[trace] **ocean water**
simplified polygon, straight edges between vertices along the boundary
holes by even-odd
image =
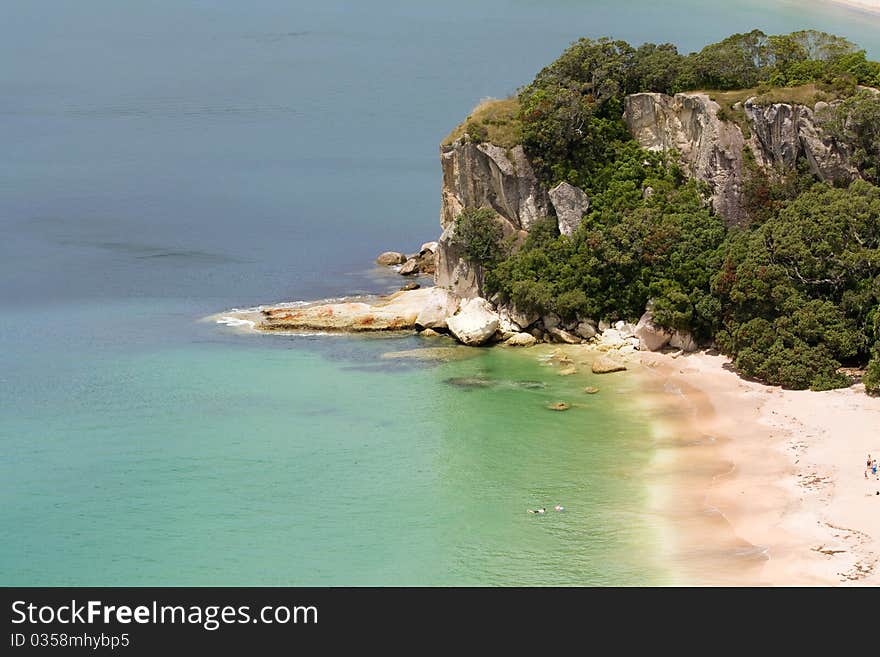
[[[633,40],[673,41],[688,50],[738,30],[788,31],[812,26],[846,35],[880,57],[880,20],[818,2],[631,2],[624,6],[592,1],[376,2],[300,1],[119,3],[112,0],[6,0],[0,22],[0,361],[0,584],[334,584],[664,584],[687,580],[681,563],[669,557],[670,519],[657,511],[647,484],[656,447],[654,411],[637,403],[644,386],[636,376],[601,379],[599,396],[579,392],[589,377],[560,377],[533,352],[478,350],[446,363],[383,356],[425,345],[413,337],[254,336],[200,320],[234,306],[391,290],[401,281],[370,264],[385,249],[411,250],[438,234],[440,140],[481,97],[510,95],[577,37],[611,35]],[[565,513],[530,516],[525,508],[564,503]],[[579,404],[564,414],[544,410],[558,398]],[[461,387],[453,380],[477,377],[486,385]]]

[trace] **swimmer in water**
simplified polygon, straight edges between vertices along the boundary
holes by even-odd
[[[535,514],[543,514],[546,512],[546,508],[542,507],[541,508],[533,510],[534,509],[530,509],[526,510],[530,513]]]
[[[555,511],[560,512],[564,511],[564,507],[562,505],[558,504],[554,507],[554,509]]]

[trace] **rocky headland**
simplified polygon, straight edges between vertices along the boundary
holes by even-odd
[[[555,216],[559,234],[571,236],[591,205],[586,192],[564,181],[549,189],[543,186],[521,144],[504,146],[475,140],[461,127],[460,136],[440,147],[442,178],[439,238],[410,253],[390,251],[377,255],[376,265],[392,268],[403,276],[432,275],[435,287],[418,288],[414,282],[394,294],[341,302],[270,306],[239,315],[261,331],[417,331],[429,336],[446,335],[470,347],[497,344],[523,348],[540,343],[588,344],[600,350],[626,353],[667,350],[691,353],[700,346],[689,333],[656,326],[649,304],[642,316],[626,321],[581,316],[565,320],[557,315],[528,312],[487,294],[481,264],[467,257],[456,237],[456,217],[468,209],[491,208],[506,240],[522,241],[543,217]],[[821,181],[851,180],[859,173],[849,161],[849,149],[824,133],[815,116],[829,105],[821,101],[815,104],[771,103],[752,96],[735,104],[736,119],[725,117],[720,105],[705,92],[675,94],[637,93],[625,97],[623,120],[634,138],[644,149],[674,153],[688,175],[706,184],[709,204],[732,225],[744,221],[743,189],[748,159],[770,176],[795,167],[802,158]]]

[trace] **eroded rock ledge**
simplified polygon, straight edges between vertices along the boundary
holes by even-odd
[[[529,347],[539,343],[588,344],[600,351],[628,354],[641,350],[658,350],[670,347],[686,351],[696,349],[696,345],[689,336],[666,331],[653,325],[648,312],[636,326],[619,321],[612,325],[582,317],[567,322],[554,315],[541,316],[520,311],[514,307],[477,297],[464,299],[444,288],[429,287],[413,290],[401,291],[385,296],[368,297],[351,300],[278,305],[243,311],[231,311],[216,317],[216,321],[233,325],[248,325],[260,332],[331,332],[354,333],[403,331],[410,332],[418,331],[426,337],[446,336],[468,346],[500,344],[511,347]]]

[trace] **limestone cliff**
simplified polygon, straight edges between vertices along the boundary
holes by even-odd
[[[785,170],[793,169],[798,159],[805,158],[813,174],[825,181],[851,180],[859,174],[850,163],[848,149],[823,133],[816,116],[831,107],[826,103],[817,103],[814,109],[806,106],[780,103],[760,105],[753,99],[749,99],[742,105],[749,120],[753,135],[749,142],[757,161],[766,168],[779,167]]]
[[[832,140],[821,128],[821,114],[831,106],[821,102],[812,107],[787,103],[762,103],[755,97],[737,105],[736,121],[727,119],[717,103],[704,93],[692,92],[671,96],[657,93],[636,93],[625,98],[623,119],[635,139],[647,150],[676,152],[689,175],[707,184],[713,210],[724,217],[729,226],[747,221],[743,200],[745,169],[749,150],[758,166],[769,172],[792,170],[803,159],[818,178],[826,181],[851,180],[859,174],[850,161],[847,147]],[[477,143],[464,134],[440,147],[443,178],[440,221],[443,232],[437,247],[435,283],[464,298],[484,295],[482,268],[464,259],[455,241],[455,219],[464,209],[493,208],[506,236],[530,230],[542,217],[556,216],[560,234],[572,236],[591,203],[586,193],[564,182],[548,191],[538,179],[521,145],[506,148],[490,143]]]
[[[446,229],[464,209],[486,207],[493,209],[515,228],[529,230],[536,222],[550,214],[550,202],[547,192],[540,184],[521,146],[516,146],[508,150],[490,143],[475,143],[463,138],[441,148],[441,161],[443,176],[441,215],[441,227]]]
[[[707,183],[711,192],[713,209],[726,217],[730,223],[740,223],[743,219],[741,208],[742,178],[742,163],[744,139],[741,131],[735,124],[723,121],[717,117],[718,105],[705,94],[677,94],[673,97],[657,93],[639,93],[628,96],[625,100],[624,119],[635,139],[647,150],[677,151],[690,175]]]
[[[455,219],[464,209],[490,208],[494,210],[506,237],[521,231],[528,231],[536,222],[552,213],[549,195],[537,178],[521,146],[506,149],[491,143],[475,143],[464,137],[441,147],[441,161],[443,176],[440,221],[443,232],[438,242],[435,279],[437,285],[447,288],[463,298],[482,296],[483,284],[481,268],[463,258],[455,242]]]
[[[858,173],[849,162],[847,149],[823,133],[816,115],[828,107],[826,103],[817,103],[816,108],[786,103],[761,103],[753,97],[742,104],[748,138],[738,123],[718,118],[719,105],[704,93],[682,93],[671,96],[655,93],[638,93],[625,98],[624,120],[635,138],[645,148],[651,150],[674,150],[679,153],[682,163],[691,175],[709,185],[713,209],[724,216],[728,224],[741,224],[746,219],[742,203],[744,148],[749,147],[757,164],[767,170],[787,171],[794,168],[798,160],[805,159],[811,170],[820,180],[852,180]]]

